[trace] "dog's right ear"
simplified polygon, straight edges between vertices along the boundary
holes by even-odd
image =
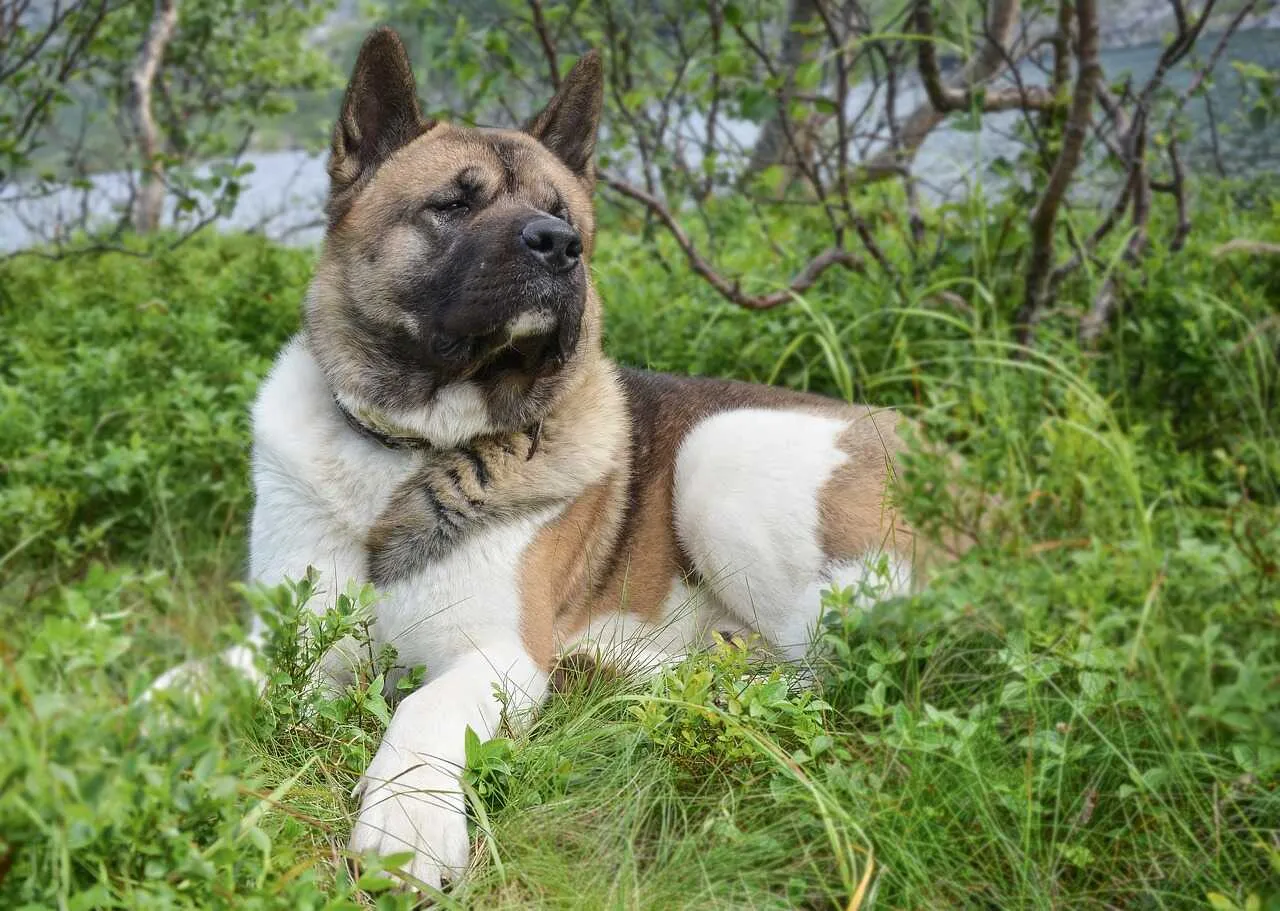
[[[422,118],[417,96],[416,83],[405,47],[397,33],[391,28],[383,27],[373,31],[365,40],[359,52],[333,134],[328,170],[331,182],[328,209],[331,221],[335,221],[349,203],[353,190],[393,153],[419,136],[433,125]]]

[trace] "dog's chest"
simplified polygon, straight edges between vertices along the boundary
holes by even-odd
[[[369,530],[401,511],[396,505],[412,490],[422,461],[414,453],[389,449],[351,432],[329,397],[320,370],[297,342],[284,351],[260,393],[254,412],[256,501],[251,542],[251,575],[268,583],[301,576],[310,564],[335,583],[329,591],[340,591],[349,579],[369,580]],[[547,507],[480,528],[446,552],[417,561],[412,569],[380,587],[373,633],[378,641],[396,647],[400,664],[436,666],[481,640],[510,636],[521,624],[521,559],[538,532],[560,512],[559,507]]]
[[[523,622],[522,557],[538,533],[560,511],[556,508],[549,508],[482,529],[443,556],[425,563],[416,571],[386,587],[378,609],[375,633],[379,641],[395,646],[401,666],[426,665],[430,670],[461,653],[493,641],[508,640],[521,631]]]

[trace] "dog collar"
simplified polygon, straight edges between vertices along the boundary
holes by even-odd
[[[335,395],[334,404],[349,426],[359,434],[389,449],[423,451],[435,448],[431,442],[423,438],[386,433],[362,421],[344,405]]]
[[[350,427],[359,434],[378,443],[387,449],[403,451],[427,451],[437,448],[434,444],[424,438],[389,434],[363,422],[344,406],[335,394],[333,398],[334,405]],[[524,432],[530,437],[531,445],[525,460],[531,460],[539,448],[542,434],[543,422],[539,421]]]

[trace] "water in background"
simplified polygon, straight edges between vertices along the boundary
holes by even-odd
[[[1215,155],[1204,99],[1192,99],[1185,110],[1194,127],[1194,141],[1183,151],[1188,173],[1215,173],[1219,159],[1228,175],[1241,176],[1263,172],[1280,172],[1280,123],[1272,122],[1263,130],[1252,129],[1244,118],[1242,84],[1230,65],[1231,60],[1254,63],[1272,70],[1280,67],[1280,30],[1258,29],[1235,34],[1218,68],[1211,96],[1222,140]],[[322,204],[327,183],[323,155],[310,152],[253,153],[245,159],[254,169],[242,182],[241,198],[233,214],[216,222],[224,229],[258,230],[289,243],[314,244],[323,236]],[[960,197],[977,180],[989,180],[984,166],[1002,155],[1012,155],[1018,147],[1011,134],[1021,113],[1006,112],[984,116],[979,131],[961,131],[947,126],[933,132],[918,152],[914,172],[921,177],[926,194],[935,199]],[[75,223],[84,210],[104,220],[113,217],[129,197],[127,175],[118,173],[95,176],[91,192],[67,189],[34,199],[21,199],[23,187],[10,187],[0,199],[0,250],[14,250],[51,238],[61,224]],[[1128,72],[1139,86],[1153,70],[1162,48],[1154,44],[1104,51],[1100,58],[1109,79],[1115,81]],[[753,142],[757,128],[750,123],[725,123],[726,138],[747,148]],[[924,99],[921,87],[900,92],[899,112],[909,111]],[[1175,92],[1187,86],[1193,73],[1184,67],[1170,77],[1167,83]],[[1026,84],[1043,84],[1044,75],[1025,65],[1020,73]],[[1214,46],[1214,35],[1201,39],[1205,55]],[[699,136],[702,126],[691,122],[684,127]],[[854,92],[851,109],[862,103]]]

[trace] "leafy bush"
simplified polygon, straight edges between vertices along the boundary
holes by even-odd
[[[156,260],[119,256],[51,262],[22,258],[7,265],[0,281],[7,330],[0,339],[0,456],[5,484],[0,489],[0,550],[53,573],[83,567],[88,559],[168,558],[182,563],[225,539],[238,543],[249,499],[247,456],[248,404],[276,349],[294,329],[311,262],[309,253],[275,247],[254,237],[206,238]]]

